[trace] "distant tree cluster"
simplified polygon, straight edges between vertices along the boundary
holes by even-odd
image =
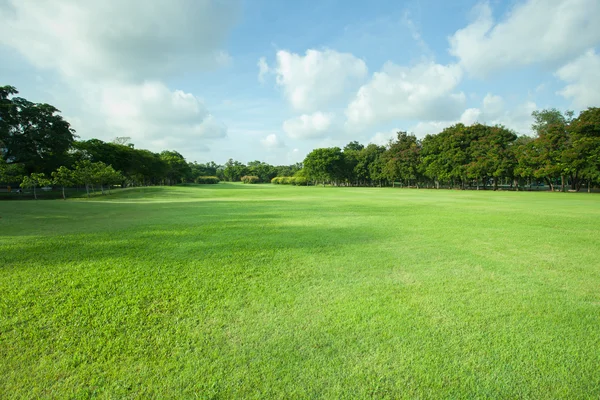
[[[359,186],[392,186],[399,185],[416,187],[481,188],[507,186],[516,190],[536,182],[545,182],[552,191],[559,185],[563,192],[567,187],[578,192],[585,183],[588,189],[600,183],[600,108],[588,108],[575,119],[572,112],[562,113],[554,109],[533,112],[535,137],[521,136],[503,126],[473,125],[456,124],[435,135],[428,135],[421,140],[404,132],[398,132],[397,137],[385,146],[370,144],[366,147],[356,142],[351,142],[342,149],[337,147],[315,149],[305,158],[303,174],[314,184],[324,184]]]
[[[585,185],[589,189],[600,184],[600,108],[589,108],[576,117],[572,112],[562,113],[554,109],[533,112],[535,137],[521,136],[502,126],[456,124],[437,134],[418,139],[413,135],[401,131],[385,146],[370,144],[366,146],[354,141],[344,147],[318,148],[308,154],[303,163],[275,166],[256,160],[246,164],[230,159],[224,164],[188,162],[178,151],[166,150],[159,153],[135,148],[128,137],[117,137],[111,143],[97,139],[79,140],[72,128],[61,116],[59,110],[49,104],[37,104],[16,96],[19,92],[12,86],[0,87],[0,183],[31,189],[37,199],[37,188],[50,186],[61,188],[65,198],[65,187],[85,188],[87,195],[98,187],[102,194],[114,186],[170,185],[184,183],[214,184],[220,181],[301,185],[312,184],[347,186],[404,186],[441,188],[510,188],[518,190],[526,185],[543,182],[552,190],[560,186],[560,190],[578,191]]]
[[[111,143],[97,139],[79,140],[69,123],[62,118],[59,110],[49,104],[37,104],[16,96],[19,92],[12,86],[0,87],[0,184],[31,189],[36,199],[39,188],[51,186],[60,188],[65,198],[65,188],[76,187],[85,188],[87,195],[97,188],[103,193],[115,185],[121,186],[170,185],[184,183],[214,184],[223,180],[240,181],[242,176],[253,176],[252,182],[269,182],[274,176],[293,175],[302,165],[274,166],[258,161],[245,164],[230,159],[224,166],[211,161],[204,164],[187,161],[179,152],[167,150],[157,153],[142,149],[136,149],[128,137],[117,137]]]

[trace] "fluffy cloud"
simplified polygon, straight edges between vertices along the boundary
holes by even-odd
[[[396,138],[397,136],[397,132],[401,130],[399,129],[392,129],[392,130],[385,132],[377,132],[369,141],[369,143],[372,143],[377,145],[384,146],[388,144],[390,140]]]
[[[600,105],[600,57],[594,50],[590,50],[583,55],[559,69],[556,74],[561,79],[569,84],[558,93],[566,98],[571,99],[576,107],[583,108]]]
[[[337,52],[332,50],[319,51],[315,50],[307,50],[304,56],[282,50],[277,53],[277,64],[273,71],[276,75],[276,83],[283,88],[286,97],[294,109],[304,112],[311,112],[321,108],[329,106],[333,103],[344,99],[349,90],[357,87],[368,73],[366,63],[350,54]]]
[[[462,76],[461,69],[455,65],[443,65],[432,63],[424,63],[411,67],[403,67],[388,62],[380,72],[375,73],[370,82],[361,87],[355,97],[346,110],[347,122],[350,126],[367,126],[399,119],[414,119],[433,120],[450,119],[458,116],[464,107],[465,95],[461,92],[456,92],[457,86],[460,82]]]
[[[317,112],[310,115],[306,114],[287,120],[283,124],[283,129],[290,138],[299,139],[306,139],[321,138],[328,135],[333,121],[333,115],[327,113]]]
[[[239,0],[216,1],[206,0],[155,0],[150,7],[147,1],[141,0],[120,1],[116,0],[95,1],[91,0],[46,0],[32,1],[9,0],[4,5],[0,4],[0,43],[15,48],[37,67],[58,69],[66,77],[93,79],[122,79],[133,80],[154,79],[166,73],[183,68],[220,65],[229,62],[230,58],[220,47],[235,19]]]
[[[276,149],[285,147],[285,144],[280,140],[276,134],[270,134],[263,139],[262,138],[261,143],[265,148],[270,149]]]
[[[536,103],[528,102],[516,106],[513,109],[507,110],[503,99],[499,96],[487,94],[483,100],[481,108],[472,108],[466,109],[458,119],[454,120],[420,122],[412,127],[410,131],[420,138],[428,134],[435,134],[440,132],[447,127],[458,123],[462,123],[466,125],[471,125],[475,123],[484,123],[490,125],[500,124],[515,131],[519,134],[532,134],[531,128],[532,120],[531,113],[537,109]]]
[[[450,37],[450,53],[458,58],[461,64],[471,73],[477,76],[484,76],[503,67],[527,65],[539,62],[560,62],[578,56],[584,51],[600,42],[600,26],[597,22],[597,18],[600,13],[600,2],[596,0],[528,0],[515,6],[504,20],[495,23],[489,3],[484,3],[476,9],[477,17],[473,22]]]
[[[227,128],[210,114],[201,100],[191,94],[178,90],[172,91],[161,82],[144,82],[143,84],[115,85],[106,85],[98,90],[99,105],[91,101],[89,106],[99,108],[112,132],[117,136],[122,136],[124,132],[135,141],[141,139],[151,141],[154,145],[177,142],[187,147],[197,145],[196,140],[205,142],[209,139],[224,138],[227,133]]]

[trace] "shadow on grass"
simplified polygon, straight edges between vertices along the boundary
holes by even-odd
[[[106,229],[102,232],[88,233],[82,232],[52,236],[33,236],[23,235],[6,242],[9,246],[0,246],[0,265],[18,267],[23,264],[57,265],[67,263],[104,262],[133,262],[137,261],[176,262],[213,258],[217,260],[228,259],[230,255],[243,258],[275,253],[290,249],[301,250],[309,254],[325,254],[338,251],[347,246],[366,246],[385,236],[362,230],[358,225],[334,226],[325,224],[300,226],[279,223],[274,213],[248,216],[233,213],[227,216],[220,215],[218,219],[213,219],[214,223],[180,224],[176,221],[163,225],[154,224],[126,229]]]

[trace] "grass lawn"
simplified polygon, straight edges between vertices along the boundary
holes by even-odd
[[[584,194],[310,187],[222,184],[213,186],[132,189],[88,200],[0,201],[0,398],[165,398],[172,397],[229,398],[503,398],[600,398],[600,196]]]

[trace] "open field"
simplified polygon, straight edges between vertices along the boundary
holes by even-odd
[[[587,194],[451,191],[222,184],[204,187],[162,187],[125,190],[111,196],[68,200],[0,202],[0,398],[73,397],[123,398],[174,397],[227,398],[600,398],[600,196]]]

